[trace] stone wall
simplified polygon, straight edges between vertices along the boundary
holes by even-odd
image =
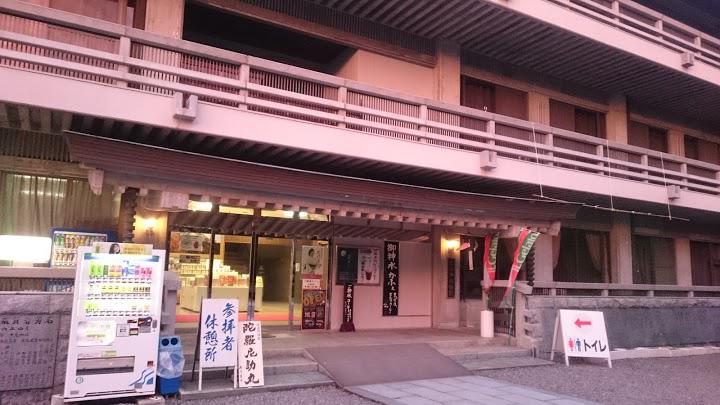
[[[63,392],[71,317],[73,297],[72,293],[16,292],[0,293],[0,318],[8,320],[17,319],[30,319],[45,322],[57,323],[57,328],[51,328],[53,332],[46,337],[50,339],[46,344],[50,351],[47,355],[51,357],[54,365],[51,378],[42,386],[29,389],[21,389],[0,391],[0,405],[20,405],[49,403],[52,394]],[[3,348],[16,353],[25,350],[32,350],[32,343],[23,343],[21,339],[14,339],[2,343]],[[5,370],[1,374],[6,376],[14,373],[9,365],[9,358],[0,358],[0,363]]]
[[[698,345],[720,342],[720,299],[714,298],[620,297],[574,297],[528,296],[522,316],[524,323],[521,328],[540,353],[550,353],[555,319],[558,309],[579,309],[600,311],[604,313],[609,342],[612,349],[623,348]]]

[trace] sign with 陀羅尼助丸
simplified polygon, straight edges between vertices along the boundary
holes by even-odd
[[[264,368],[262,342],[261,323],[257,321],[244,321],[240,323],[240,350],[238,353],[238,361],[240,368],[240,372],[238,376],[238,384],[245,387],[258,386],[264,385]]]
[[[603,312],[599,311],[589,311],[560,309],[557,314],[553,337],[550,360],[554,359],[554,354],[561,345],[565,356],[566,365],[569,365],[569,357],[605,358],[608,362],[608,366],[612,367],[609,342],[608,341]]]

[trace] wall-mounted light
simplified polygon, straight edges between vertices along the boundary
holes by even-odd
[[[455,251],[459,248],[460,244],[459,240],[453,239],[451,240],[447,240],[445,241],[445,245],[447,250],[447,254],[449,255],[453,255]]]
[[[154,236],[154,232],[157,222],[155,218],[145,218],[143,222],[147,238],[148,237],[152,237]]]

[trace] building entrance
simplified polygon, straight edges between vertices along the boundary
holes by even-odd
[[[181,281],[176,310],[176,323],[187,328],[194,328],[198,324],[202,298],[233,298],[239,300],[240,320],[251,319],[262,321],[265,326],[275,329],[300,329],[302,319],[303,277],[307,287],[319,290],[325,296],[327,285],[328,256],[327,251],[328,241],[299,238],[271,236],[259,233],[241,234],[218,233],[214,228],[201,228],[177,224],[171,225],[168,241],[168,270],[177,273]],[[319,324],[325,326],[324,310]]]

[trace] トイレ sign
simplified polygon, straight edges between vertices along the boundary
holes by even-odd
[[[569,365],[569,357],[604,358],[608,360],[608,366],[612,368],[610,353],[610,348],[607,336],[603,312],[597,311],[563,310],[559,310],[556,318],[550,359],[553,360],[555,351],[562,344],[566,365]],[[560,336],[557,335],[560,330]]]

